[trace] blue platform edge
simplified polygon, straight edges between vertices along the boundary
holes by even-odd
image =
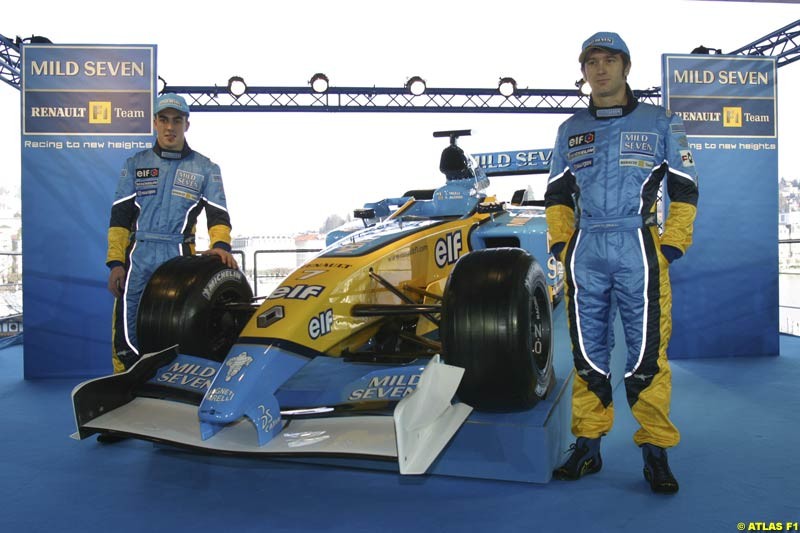
[[[537,483],[546,483],[550,481],[553,469],[564,461],[564,453],[573,439],[570,431],[571,417],[571,385],[574,372],[569,337],[562,304],[553,311],[553,356],[556,384],[547,397],[536,404],[531,410],[512,413],[491,413],[474,411],[430,469],[430,474],[439,475]]]
[[[563,303],[553,310],[553,354],[556,385],[547,398],[526,412],[499,414],[473,412],[440,457],[431,467],[430,473],[453,476],[547,484],[552,479],[552,471],[566,460],[569,446],[575,439],[571,432],[571,403],[574,368],[570,338]],[[615,343],[611,355],[611,381],[613,390],[622,384],[627,349],[624,341]],[[625,339],[620,318],[616,316],[614,324],[614,338]]]

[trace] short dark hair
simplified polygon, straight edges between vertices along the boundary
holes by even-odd
[[[602,47],[594,47],[608,52],[609,52],[615,55],[619,55],[622,57],[623,65],[623,70],[627,69],[631,62],[630,57],[625,53],[614,50],[607,49]],[[583,72],[585,68],[585,60],[581,65],[581,71]]]

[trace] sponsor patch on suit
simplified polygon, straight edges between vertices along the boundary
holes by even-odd
[[[203,175],[193,173],[183,170],[177,170],[174,181],[175,186],[181,187],[187,189],[194,191],[199,191],[203,180]]]
[[[571,161],[578,158],[591,155],[595,153],[595,146],[591,146],[577,150],[571,151],[567,154],[567,159]]]
[[[651,132],[622,132],[620,139],[620,155],[629,155],[633,154],[654,157],[656,152],[656,148],[658,145],[659,135]]]
[[[159,167],[154,168],[139,168],[135,169],[135,177],[138,179],[144,178],[159,177]]]
[[[694,163],[692,154],[690,150],[679,150],[680,156],[681,156],[682,166],[687,167],[694,167]]]
[[[594,143],[595,137],[595,132],[585,132],[568,137],[568,148],[574,148],[579,146],[588,145]]]

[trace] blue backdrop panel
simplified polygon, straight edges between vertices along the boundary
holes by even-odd
[[[776,67],[774,59],[727,56],[665,55],[663,59],[664,105],[683,118],[698,171],[700,195],[693,245],[685,257],[672,265],[670,272],[673,283],[673,335],[669,351],[671,358],[714,357],[749,355],[779,355],[779,345],[777,229],[778,195]]]
[[[23,243],[24,273],[25,378],[66,377],[106,374],[111,371],[110,325],[113,299],[106,289],[108,271],[105,266],[106,234],[111,205],[120,169],[125,159],[134,152],[153,145],[152,105],[156,79],[155,46],[25,45],[22,51],[22,214],[25,230]]]

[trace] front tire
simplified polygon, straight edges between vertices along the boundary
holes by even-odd
[[[465,373],[458,391],[459,399],[477,409],[497,411],[528,410],[547,394],[555,381],[552,364],[552,309],[545,274],[533,256],[520,248],[494,248],[469,252],[456,263],[446,286],[442,310],[441,334],[443,357],[447,363],[465,368]]]
[[[141,297],[137,319],[137,336],[141,353],[150,353],[178,344],[180,353],[201,356],[222,361],[252,313],[232,310],[228,305],[233,303],[248,304],[253,296],[252,290],[241,270],[228,268],[217,256],[187,256],[173,258],[159,267],[150,279]]]

